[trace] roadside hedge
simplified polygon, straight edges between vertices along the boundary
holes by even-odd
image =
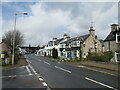
[[[96,54],[91,54],[87,56],[87,60],[99,61],[104,62],[109,62],[113,57],[113,52],[111,51],[109,52],[104,52],[104,53],[100,55]]]

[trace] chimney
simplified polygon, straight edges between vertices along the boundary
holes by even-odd
[[[120,25],[116,24],[112,24],[111,27],[111,31],[113,31],[118,30],[118,26]]]
[[[63,36],[64,38],[68,38],[69,37],[65,32]]]
[[[56,41],[57,39],[58,38],[53,38],[53,41]]]

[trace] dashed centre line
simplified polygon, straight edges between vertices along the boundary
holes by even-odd
[[[45,64],[50,65],[51,65],[51,64],[45,61],[44,62]]]
[[[110,86],[97,81],[89,78],[87,77],[85,77],[85,79],[93,82],[99,84],[108,88],[110,88],[116,90],[118,89],[115,88]]]
[[[71,73],[71,71],[65,69],[57,66],[54,67],[57,68],[66,72]]]

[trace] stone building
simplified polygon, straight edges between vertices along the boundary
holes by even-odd
[[[0,45],[0,54],[4,51],[9,52],[9,50],[6,45],[6,44],[1,42]]]
[[[104,41],[104,47],[105,51],[113,51],[113,52],[115,55],[116,57],[116,53],[120,53],[120,30],[119,25],[115,24],[112,24],[111,27],[111,31],[109,35],[108,35]],[[115,58],[115,57],[111,60],[113,61],[117,61]]]
[[[78,58],[76,59],[80,58],[80,48],[81,46],[82,54],[82,58],[86,58],[86,57],[90,51],[92,53],[100,54],[104,52],[103,41],[98,39],[96,35],[95,34],[95,29],[94,31],[93,26],[91,26],[89,32],[89,34],[84,35],[76,37],[71,38],[70,36],[65,33],[63,36],[63,38],[57,39],[58,38],[53,38],[53,40],[49,41],[45,46],[44,48],[39,50],[37,53],[38,55],[47,56],[52,56],[52,50],[53,48],[57,49],[58,53],[58,57],[63,58],[69,59],[74,58],[72,59],[76,58],[74,59]]]
[[[94,53],[100,54],[100,53],[104,52],[103,41],[98,39],[96,35],[95,36],[95,31],[91,25],[89,32],[90,33],[85,35],[72,38],[71,38],[68,40],[64,42],[60,43],[62,47],[63,44],[64,48],[61,48],[61,52],[64,58],[80,58],[80,46],[81,48],[82,54],[82,58],[86,58],[86,56],[87,56],[89,52]]]
[[[1,42],[0,44],[0,57],[1,55],[2,54],[6,51],[9,55],[10,54],[9,50],[6,45],[6,44]],[[0,59],[0,63],[2,63],[2,61],[1,56]]]

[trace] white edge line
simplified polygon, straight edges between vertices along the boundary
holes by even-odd
[[[57,66],[54,67],[60,69],[69,73],[71,73],[71,71],[67,70]]]
[[[103,73],[111,75],[116,76],[116,75],[103,71],[93,69],[86,67],[84,68],[94,71]]]
[[[60,63],[62,62],[57,62]]]
[[[16,77],[16,75],[12,75],[14,76],[7,76],[10,77]]]
[[[41,81],[43,81],[43,79],[41,78],[38,79]]]
[[[82,65],[76,67],[88,69],[94,71],[103,73],[108,74],[113,76],[117,76],[114,74],[112,74],[107,72],[94,69],[89,68],[85,66],[80,66]]]
[[[49,65],[51,65],[51,64],[45,61],[43,62]]]
[[[108,85],[102,83],[94,80],[87,77],[84,78],[86,79],[93,82],[101,85],[112,89],[117,90],[117,89]]]
[[[47,86],[48,85],[44,82],[42,82],[43,86]]]
[[[32,74],[29,68],[27,67],[29,66],[26,66],[27,72],[28,70],[29,75],[33,75]]]
[[[32,70],[35,74],[36,72],[30,64],[29,66]]]

